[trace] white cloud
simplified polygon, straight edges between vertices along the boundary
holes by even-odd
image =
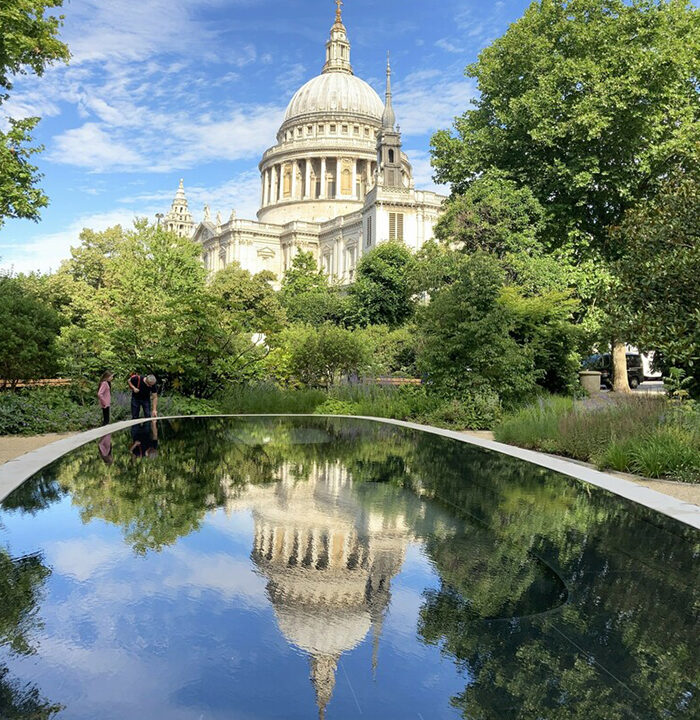
[[[463,54],[465,49],[461,47],[454,44],[446,38],[441,38],[434,44],[438,47],[450,53],[457,54]]]
[[[189,207],[196,221],[201,219],[204,204],[208,204],[214,217],[219,210],[226,220],[234,209],[238,218],[254,219],[260,204],[260,177],[257,170],[252,169],[237,175],[230,180],[218,185],[190,185],[187,180],[187,175],[184,176],[185,188]],[[175,193],[175,188],[121,197],[119,202],[136,206],[159,207],[164,211],[168,209]]]
[[[117,141],[96,123],[86,123],[82,127],[69,130],[54,139],[54,144],[51,151],[47,157],[55,162],[62,162],[100,172],[107,170],[119,170],[143,166],[147,161],[125,143]]]
[[[3,251],[1,268],[7,268],[18,272],[48,271],[57,269],[61,261],[69,257],[71,246],[78,246],[80,232],[85,228],[101,231],[116,225],[131,227],[136,216],[146,214],[127,209],[117,209],[106,212],[83,215],[72,221],[66,229],[54,233],[40,234],[19,245],[7,243],[2,246]]]
[[[56,542],[50,545],[47,552],[51,564],[56,572],[73,578],[80,582],[88,580],[100,571],[105,570],[110,570],[112,566],[130,556],[130,551],[125,545],[107,542],[97,537],[89,537],[84,539],[66,540]]]
[[[195,552],[179,546],[164,551],[176,561],[174,569],[158,579],[157,588],[187,589],[189,593],[199,594],[204,591],[212,591],[229,600],[236,598],[238,604],[254,608],[261,608],[269,605],[266,593],[266,581],[262,576],[256,573],[248,559],[240,560],[223,553],[211,553],[207,554]]]

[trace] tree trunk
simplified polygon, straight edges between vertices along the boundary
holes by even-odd
[[[613,392],[626,393],[631,393],[628,380],[626,354],[626,348],[624,344],[620,342],[614,342],[612,351],[613,377]]]

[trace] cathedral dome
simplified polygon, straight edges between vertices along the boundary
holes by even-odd
[[[363,80],[349,73],[335,72],[327,72],[312,79],[297,91],[288,106],[285,117],[285,123],[305,120],[310,115],[325,115],[338,113],[364,116],[375,123],[380,122],[384,111],[384,104],[373,88]]]

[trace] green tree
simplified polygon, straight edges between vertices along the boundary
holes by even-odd
[[[684,172],[680,169],[671,173],[657,196],[628,212],[615,235],[623,236],[618,240],[626,249],[626,255],[617,263],[616,274],[620,282],[619,293],[634,312],[632,319],[633,332],[643,346],[658,352],[665,368],[678,367],[693,379],[689,385],[693,396],[700,397],[700,173],[696,167],[693,172]]]
[[[47,10],[61,7],[64,0],[4,0],[0,7],[0,107],[9,97],[15,75],[33,72],[41,76],[48,65],[60,60],[67,61],[69,54],[67,47],[57,37],[63,20],[62,16],[47,15]],[[10,119],[5,130],[0,129],[0,227],[6,217],[37,219],[41,208],[48,204],[48,197],[37,187],[41,177],[36,166],[29,162],[31,157],[41,151],[42,147],[32,146],[31,134],[39,121],[38,117],[19,119]]]
[[[478,252],[460,259],[454,282],[437,290],[428,305],[422,308],[418,315],[418,324],[421,336],[419,341],[418,366],[435,389],[445,394],[455,395],[484,390],[496,391],[506,403],[519,400],[534,390],[537,377],[533,350],[526,345],[518,344],[512,335],[517,319],[507,303],[500,302],[507,277],[497,258],[487,253]]]
[[[328,280],[326,274],[320,270],[312,252],[300,251],[292,260],[291,265],[286,272],[283,279],[281,290],[283,297],[298,295],[324,290],[328,287]]]
[[[387,242],[380,245],[362,257],[357,265],[356,278],[349,291],[352,304],[352,315],[355,322],[360,325],[386,325],[395,327],[406,321],[413,313],[412,294],[409,279],[413,262],[413,256],[406,246],[397,242]]]
[[[452,183],[455,194],[463,194],[482,172],[495,168],[522,186],[529,187],[545,209],[545,235],[551,247],[570,247],[577,258],[593,257],[610,263],[625,251],[609,232],[638,201],[653,197],[673,165],[689,166],[700,135],[700,102],[698,76],[700,61],[700,11],[685,0],[539,0],[467,69],[467,75],[477,80],[480,96],[474,108],[455,121],[455,132],[439,131],[432,139],[433,162],[438,180]],[[620,383],[626,386],[626,371],[616,373]]]
[[[416,366],[416,329],[412,324],[393,329],[384,325],[378,326],[372,325],[358,331],[371,356],[371,369],[374,374],[380,376],[416,377],[418,372]]]
[[[59,271],[72,300],[66,312],[72,323],[60,334],[65,367],[78,377],[93,378],[109,367],[120,377],[134,370],[150,371],[187,394],[209,397],[227,382],[244,380],[267,352],[264,335],[277,333],[284,322],[284,314],[269,283],[271,277],[263,273],[253,277],[235,264],[223,271],[208,285],[197,244],[139,220],[133,230],[124,232],[117,228],[101,233],[83,232],[83,245],[73,250],[72,257]]]
[[[522,187],[498,173],[490,172],[476,179],[461,194],[453,196],[447,204],[444,212],[435,228],[435,236],[442,242],[468,253],[480,250],[492,252],[501,257],[507,253],[524,252],[539,248],[543,211],[540,204],[528,188]]]
[[[61,324],[61,318],[57,312],[23,286],[22,278],[0,276],[0,378],[3,382],[3,387],[9,386],[14,388],[19,381],[53,376],[57,370],[58,366],[56,343]]]
[[[267,270],[253,276],[234,262],[215,275],[208,287],[208,291],[213,300],[210,319],[219,339],[211,345],[212,352],[209,365],[219,381],[218,386],[229,382],[241,382],[255,378],[270,350],[270,346],[286,324],[285,312],[280,303],[278,295],[271,286],[274,276]]]
[[[326,322],[344,324],[348,311],[348,299],[338,288],[330,286],[327,275],[320,270],[312,252],[300,252],[293,259],[290,267],[285,274],[280,293],[280,300],[286,311],[290,322],[308,324],[319,326]]]
[[[284,362],[292,378],[305,385],[316,387],[321,386],[329,388],[335,384],[341,376],[348,376],[361,373],[369,364],[368,350],[359,333],[326,323],[319,328],[308,326],[292,326],[282,333],[281,342],[285,358]]]

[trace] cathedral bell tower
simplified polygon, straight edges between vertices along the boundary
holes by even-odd
[[[195,224],[188,207],[188,203],[184,189],[183,181],[181,178],[178,189],[172,203],[170,211],[166,214],[163,220],[164,227],[168,232],[172,232],[183,238],[190,238],[194,234]]]
[[[401,136],[396,124],[396,117],[392,105],[391,74],[392,73],[389,58],[387,54],[387,81],[385,106],[382,118],[382,127],[378,136],[377,145],[378,185],[388,188],[404,188],[401,143]]]

